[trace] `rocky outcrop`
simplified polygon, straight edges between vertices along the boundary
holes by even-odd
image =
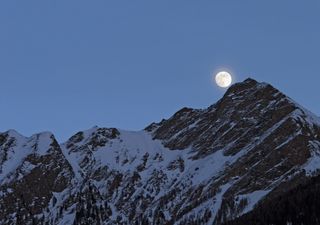
[[[14,131],[10,131],[1,135],[6,138],[2,142],[1,146],[2,160],[1,166],[2,170],[1,176],[0,197],[0,218],[1,224],[26,224],[29,222],[37,223],[45,220],[45,215],[44,211],[49,207],[49,203],[54,196],[53,192],[63,192],[71,183],[73,173],[68,162],[63,155],[60,146],[52,134],[48,133],[44,133],[35,135],[30,138],[23,137]]]

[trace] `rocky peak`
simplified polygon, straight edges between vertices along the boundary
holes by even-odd
[[[256,89],[257,89],[259,85],[260,87],[265,83],[260,83],[253,79],[249,78],[242,82],[233,84],[228,90],[227,89],[226,95],[228,95],[232,93],[236,94],[237,93],[241,93],[239,92],[246,91]]]
[[[222,99],[215,104],[208,108],[217,108],[215,109],[227,107],[228,109],[232,106],[235,110],[244,109],[247,105],[251,107],[255,105],[262,104],[263,107],[267,107],[271,103],[275,103],[276,101],[287,100],[285,95],[275,88],[269,84],[265,83],[260,83],[250,78],[240,83],[237,83],[231,86],[226,92]]]
[[[17,138],[22,137],[24,136],[20,134],[20,133],[13,129],[9,129],[9,130],[3,133],[4,134],[5,134],[11,137],[16,137]]]
[[[6,213],[0,215],[0,224],[21,224],[32,219],[35,215],[41,213],[48,205],[53,196],[54,192],[61,192],[68,186],[73,175],[70,165],[64,158],[60,147],[53,134],[49,132],[44,132],[27,137],[25,137],[13,130],[10,130],[1,134],[0,135],[0,211]],[[10,214],[18,215],[11,220],[4,223],[3,220],[7,220]]]
[[[269,129],[293,112],[297,107],[291,100],[275,88],[270,85],[265,83],[261,83],[249,78],[243,82],[232,85],[227,91],[221,100],[206,109],[200,110],[185,108],[179,111],[170,118],[158,124],[152,124],[153,130],[149,127],[147,130],[152,132],[155,139],[162,140],[165,145],[171,149],[185,149],[188,147],[193,147],[199,151],[199,156],[208,154],[224,148],[226,154],[234,154],[243,147],[252,142],[252,138],[257,138]],[[231,146],[233,142],[238,142],[237,146]]]
[[[107,143],[109,141],[118,137],[120,134],[119,130],[115,128],[100,128],[96,126],[91,129],[84,131],[79,132],[72,136],[64,145],[66,145],[67,149],[71,149],[72,150],[77,148],[77,146],[86,146],[87,150],[93,151],[99,147],[104,147]]]

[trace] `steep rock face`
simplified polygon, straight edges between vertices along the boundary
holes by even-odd
[[[260,200],[271,199],[289,187],[300,184],[320,168],[320,132],[319,119],[270,85],[249,79],[232,86],[220,101],[206,109],[196,109],[184,108],[168,119],[152,124],[142,131],[131,132],[112,128],[94,128],[79,132],[73,136],[65,143],[59,145],[51,133],[44,133],[26,138],[12,131],[0,134],[0,208],[3,213],[0,217],[0,222],[22,224],[35,220],[40,224],[46,222],[50,224],[173,224],[220,224],[252,210]]]
[[[224,156],[237,156],[235,161],[227,161],[222,175],[213,180],[213,187],[221,183],[233,183],[224,194],[222,204],[215,220],[218,224],[227,219],[233,218],[244,212],[251,210],[253,206],[260,198],[269,193],[280,184],[285,182],[295,176],[303,176],[304,172],[303,167],[311,169],[309,160],[312,155],[314,160],[318,160],[319,148],[319,123],[315,117],[270,85],[256,82],[250,78],[242,83],[232,86],[221,100],[214,105],[204,110],[183,109],[169,119],[158,124],[154,124],[146,129],[153,132],[154,138],[162,140],[164,145],[172,149],[183,149],[189,147],[193,148],[196,153],[192,159],[196,159],[206,157],[211,154],[221,151]]]
[[[0,201],[0,218],[1,224],[25,224],[31,221],[35,223],[39,220],[44,220],[44,215],[43,211],[47,208],[49,203],[53,196],[53,192],[61,192],[70,185],[70,181],[73,175],[70,165],[64,158],[60,147],[54,137],[51,133],[43,133],[35,135],[30,138],[25,138],[13,130],[0,134],[1,138],[1,152]]]
[[[226,155],[234,155],[245,147],[249,143],[254,143],[258,138],[271,132],[269,129],[273,128],[279,122],[285,122],[282,120],[297,108],[296,104],[291,103],[289,99],[270,85],[257,83],[256,81],[249,79],[241,83],[237,84],[231,87],[220,101],[207,109],[203,110],[183,109],[177,113],[170,119],[154,125],[153,131],[155,139],[163,140],[165,146],[171,149],[184,149],[191,146],[198,152],[197,157],[204,157],[217,151],[224,148]]]

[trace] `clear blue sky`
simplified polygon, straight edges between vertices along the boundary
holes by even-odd
[[[1,106],[0,131],[12,128],[26,135],[46,130],[54,132],[59,141],[63,141],[76,132],[97,125],[103,127],[118,127],[123,129],[136,130],[143,128],[152,122],[167,118],[183,106],[203,108],[215,103],[225,92],[211,83],[211,73],[221,68],[226,68],[233,72],[238,82],[250,76],[260,81],[269,82],[318,115],[320,114],[319,98],[320,94],[320,1],[316,0],[305,1],[285,0],[260,1],[164,0],[159,1],[151,0],[105,0],[101,1],[63,0],[30,0],[26,1],[4,0],[0,3],[0,100]]]

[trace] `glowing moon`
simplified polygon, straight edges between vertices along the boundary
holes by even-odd
[[[230,86],[232,82],[232,78],[231,74],[225,71],[220,71],[222,72],[217,73],[215,77],[216,84],[220,87],[225,88],[229,87]]]

